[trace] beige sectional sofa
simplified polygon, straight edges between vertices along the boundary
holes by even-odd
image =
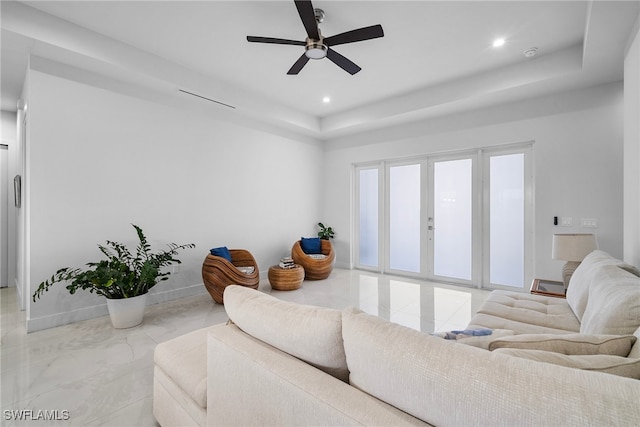
[[[631,268],[599,251],[586,258],[571,281],[566,299],[494,291],[471,322],[470,327],[487,327],[503,333],[449,341],[397,325],[354,309],[334,310],[285,302],[254,290],[232,285],[225,290],[225,306],[231,322],[196,331],[158,345],[155,352],[154,391],[154,415],[161,426],[210,425],[564,425],[640,425],[640,281]],[[585,307],[575,314],[574,307]]]
[[[578,333],[587,334],[633,334],[640,324],[640,271],[600,250],[596,250],[589,254],[578,267],[571,278],[565,299],[508,291],[494,291],[471,320],[469,327],[484,327],[495,329],[513,330],[515,334],[545,333],[556,334]]]

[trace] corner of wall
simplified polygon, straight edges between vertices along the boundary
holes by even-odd
[[[624,236],[623,249],[623,261],[640,267],[640,171],[638,167],[640,163],[640,34],[640,13],[625,49],[624,72],[624,183],[623,231]]]

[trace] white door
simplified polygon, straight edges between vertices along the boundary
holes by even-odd
[[[527,261],[530,257],[532,241],[531,224],[531,215],[532,207],[529,150],[503,150],[498,152],[487,152],[484,158],[484,183],[487,202],[484,205],[485,216],[483,253],[485,253],[483,282],[493,287],[507,287],[522,288],[531,281],[531,261]]]
[[[474,259],[477,255],[474,250],[475,235],[478,227],[476,203],[474,203],[477,186],[474,177],[476,156],[467,156],[459,157],[434,157],[429,161],[430,177],[428,228],[428,254],[429,276],[434,279],[469,284],[475,279]]]
[[[422,165],[418,162],[389,164],[386,173],[387,177],[386,212],[386,234],[388,243],[386,247],[387,271],[402,274],[419,276],[423,274],[422,225],[423,221],[422,216]]]

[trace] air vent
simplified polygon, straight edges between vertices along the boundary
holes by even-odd
[[[180,92],[196,97],[215,103],[229,108],[235,109],[236,107],[224,103],[201,95],[190,92],[180,89],[179,90]]]

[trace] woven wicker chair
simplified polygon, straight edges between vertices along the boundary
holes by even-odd
[[[333,246],[329,240],[321,239],[321,253],[327,257],[323,259],[314,259],[304,252],[299,241],[294,244],[291,251],[291,255],[295,263],[300,265],[304,268],[305,274],[305,279],[312,280],[317,280],[326,279],[330,274],[335,263],[335,253],[333,249]]]
[[[241,249],[229,249],[232,259],[231,263],[225,258],[208,254],[203,262],[202,271],[203,282],[208,292],[217,303],[223,304],[223,297],[224,289],[228,286],[234,284],[257,289],[259,285],[259,270],[256,261],[249,251]],[[243,273],[235,267],[254,267],[254,272],[247,274]]]

